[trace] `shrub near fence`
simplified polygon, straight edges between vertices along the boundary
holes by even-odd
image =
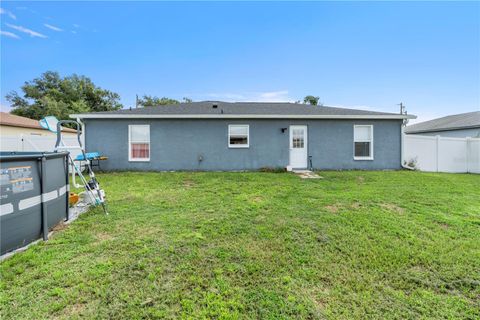
[[[416,168],[422,171],[440,172],[463,173],[467,172],[472,173],[480,173],[480,138],[458,138],[434,136],[405,135],[404,140],[404,160],[408,163],[415,163]]]

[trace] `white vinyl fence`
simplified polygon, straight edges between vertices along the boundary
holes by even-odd
[[[457,138],[434,136],[404,135],[404,160],[408,163],[414,163],[416,168],[422,171],[440,172],[463,173],[467,172],[472,173],[480,173],[480,138]]]
[[[29,135],[7,136],[2,135],[0,138],[0,151],[22,151],[45,152],[49,152],[53,151],[55,146],[56,140],[56,136],[39,136]],[[78,141],[76,136],[62,136],[64,143],[69,146],[79,146]],[[79,153],[81,153],[79,149],[71,149],[70,152],[74,159]]]

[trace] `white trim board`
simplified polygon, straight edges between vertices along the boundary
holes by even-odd
[[[82,119],[308,119],[372,119],[398,120],[407,119],[415,119],[418,117],[411,115],[331,115],[269,115],[261,114],[257,115],[253,114],[179,114],[160,114],[162,115],[154,114],[150,115],[138,114],[73,114],[69,117],[75,119],[77,118]]]

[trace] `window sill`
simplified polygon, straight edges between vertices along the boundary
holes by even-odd
[[[244,149],[249,148],[249,145],[243,146],[245,145],[230,145],[227,147],[234,149],[239,149],[243,148]]]
[[[360,161],[363,160],[371,161],[375,159],[372,157],[354,157],[354,160],[358,161],[359,159]]]
[[[129,162],[150,162],[150,161],[149,157],[148,159],[129,159]]]

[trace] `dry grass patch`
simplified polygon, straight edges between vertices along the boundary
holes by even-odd
[[[259,203],[263,202],[263,198],[260,196],[255,196],[251,198],[251,201],[255,203]]]
[[[68,226],[69,225],[63,222],[61,222],[59,223],[52,228],[52,231],[56,232],[59,231],[66,229]]]
[[[190,188],[195,186],[196,184],[193,180],[189,179],[187,179],[183,181],[183,186],[186,188]]]
[[[353,202],[350,206],[352,209],[357,210],[362,208],[363,207],[362,203],[358,202]]]
[[[95,236],[98,242],[110,241],[111,240],[115,238],[111,235],[111,234],[103,232],[102,232],[95,234]]]
[[[400,214],[401,214],[405,213],[405,209],[394,204],[390,203],[383,203],[379,205],[381,206],[380,207],[389,211],[394,212]]]
[[[340,204],[334,204],[332,205],[328,205],[324,207],[328,212],[336,214],[343,206]]]
[[[86,307],[86,304],[82,303],[75,303],[73,304],[67,305],[63,310],[63,314],[60,316],[56,318],[59,319],[69,319],[73,317],[76,317],[80,316],[81,317]]]

